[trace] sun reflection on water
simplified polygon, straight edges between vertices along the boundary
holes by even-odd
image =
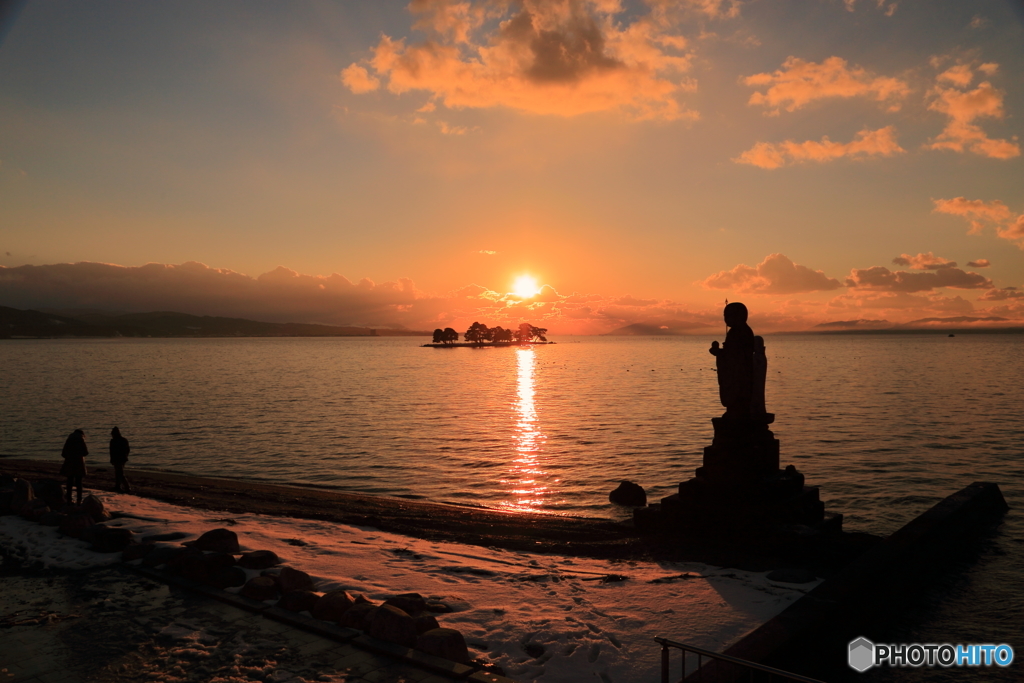
[[[534,511],[551,502],[549,498],[553,492],[544,481],[557,484],[558,480],[552,480],[542,466],[542,450],[547,437],[541,430],[535,403],[535,353],[533,348],[519,348],[515,350],[517,365],[517,387],[516,398],[513,404],[513,434],[514,458],[508,473],[501,483],[509,497],[499,506],[506,509]]]

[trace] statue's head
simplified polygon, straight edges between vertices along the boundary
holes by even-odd
[[[744,304],[737,302],[726,304],[724,311],[724,319],[726,324],[731,327],[741,324],[746,322],[748,317],[748,310]]]

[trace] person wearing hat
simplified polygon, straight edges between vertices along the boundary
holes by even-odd
[[[66,498],[68,503],[72,503],[72,488],[77,486],[77,503],[81,505],[83,496],[82,479],[87,473],[85,461],[88,451],[83,430],[77,428],[67,438],[62,450],[62,455],[64,462],[59,473],[67,478]]]
[[[115,492],[131,493],[131,487],[124,474],[124,467],[128,459],[130,448],[128,440],[122,436],[118,427],[114,426],[111,431],[111,438],[109,446],[110,462],[114,469],[115,477]]]

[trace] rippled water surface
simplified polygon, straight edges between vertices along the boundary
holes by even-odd
[[[26,340],[0,341],[0,455],[58,460],[62,441],[73,428],[85,429],[95,462],[103,462],[110,427],[116,423],[132,443],[131,466],[165,468],[200,474],[296,483],[505,508],[617,517],[628,514],[607,504],[607,494],[621,478],[638,481],[655,500],[692,475],[712,434],[710,418],[721,413],[708,338],[614,338],[586,337],[537,348],[431,349],[410,338],[268,339]],[[997,481],[1013,509],[1024,503],[1024,338],[1018,335],[902,336],[768,336],[768,408],[779,416],[772,428],[781,442],[782,464],[795,464],[821,491],[829,509],[846,514],[846,528],[888,534],[953,491],[977,480]],[[1022,634],[1014,616],[1024,609],[1024,526],[1012,510],[985,554],[927,619],[943,634],[974,613],[975,642],[1004,642],[1006,631]]]

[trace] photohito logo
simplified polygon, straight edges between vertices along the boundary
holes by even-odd
[[[891,667],[899,666],[903,667],[936,666],[946,667],[957,666],[1007,666],[1013,662],[1014,652],[1011,646],[1004,644],[982,644],[962,645],[940,644],[875,644],[863,637],[859,637],[848,644],[848,662],[850,667],[859,672],[864,672],[872,667],[886,664]]]

